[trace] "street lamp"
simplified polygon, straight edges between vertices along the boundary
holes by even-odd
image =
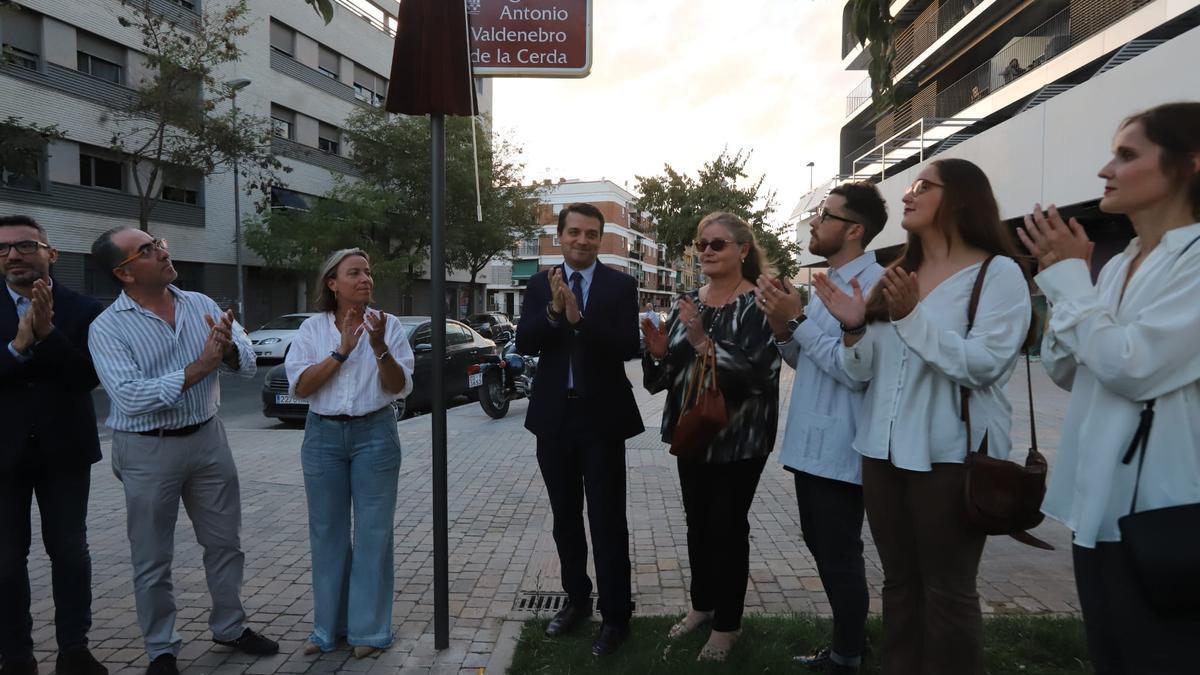
[[[805,165],[810,169],[810,192],[813,187],[813,170],[815,163],[811,161]]]
[[[235,154],[234,159],[234,168],[235,252],[235,265],[237,281],[237,296],[236,300],[238,319],[244,327],[246,321],[244,307],[243,271],[241,249],[242,244],[241,227],[239,172],[240,157]],[[244,78],[238,78],[225,83],[231,92],[232,108],[232,121],[235,133],[237,129],[237,92],[251,84],[251,80]]]

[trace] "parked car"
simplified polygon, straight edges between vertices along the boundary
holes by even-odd
[[[473,315],[465,321],[475,330],[486,338],[494,340],[499,344],[511,340],[515,335],[516,327],[507,315],[499,312],[493,312]]]
[[[475,392],[468,384],[467,368],[475,364],[485,355],[498,353],[495,342],[484,337],[465,324],[452,320],[446,320],[446,356],[442,364],[445,379],[447,400],[460,396],[474,397]],[[397,401],[394,407],[399,419],[412,412],[429,410],[431,406],[432,364],[431,326],[429,317],[401,316],[399,320],[404,329],[414,352],[414,388],[407,398]],[[264,416],[287,422],[303,422],[308,412],[308,403],[289,395],[289,385],[284,367],[280,364],[267,372],[262,393]]]
[[[282,360],[285,356],[302,323],[315,313],[297,313],[280,316],[265,324],[248,335],[254,348],[256,357],[261,360]]]

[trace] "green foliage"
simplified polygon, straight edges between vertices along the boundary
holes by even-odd
[[[325,24],[329,24],[333,19],[334,9],[332,0],[305,0],[322,18]]]
[[[785,232],[785,227],[769,223],[776,207],[774,191],[764,191],[765,175],[747,183],[746,165],[750,157],[750,151],[740,150],[735,153],[723,150],[716,159],[706,163],[698,172],[695,178],[679,172],[667,163],[661,176],[638,176],[635,190],[641,195],[637,208],[651,214],[655,222],[657,241],[666,246],[668,259],[678,259],[695,238],[695,230],[702,217],[716,211],[728,211],[742,217],[754,230],[759,243],[776,273],[785,276],[794,276],[797,269],[796,255],[801,249]]]
[[[282,166],[269,151],[272,134],[269,121],[223,105],[233,99],[235,91],[216,78],[223,66],[236,60],[243,54],[235,42],[249,32],[247,0],[205,13],[195,22],[183,27],[152,11],[147,0],[131,4],[131,13],[118,19],[122,25],[136,29],[142,36],[142,57],[151,76],[136,84],[136,92],[126,107],[114,110],[111,119],[116,129],[110,141],[112,149],[126,157],[133,169],[133,179],[140,203],[139,223],[146,230],[162,180],[189,174],[202,177],[232,169],[235,161],[245,179],[246,193],[264,195]]]
[[[427,255],[432,232],[430,125],[428,118],[388,114],[375,108],[358,111],[346,122],[345,134],[353,153],[352,161],[360,175],[358,180],[342,182],[309,211],[273,211],[249,227],[246,242],[272,266],[314,271],[326,254],[338,248],[360,246],[371,254],[375,276],[398,279],[405,285],[421,274],[421,265]],[[523,166],[517,161],[520,149],[502,138],[489,141],[485,132],[479,135],[480,186],[484,220],[477,221],[470,118],[449,117],[446,124],[447,188],[446,266],[471,273],[473,282],[492,258],[505,254],[521,240],[538,232],[536,210],[538,202],[536,189],[521,184]]]
[[[616,653],[599,660],[591,656],[589,647],[596,633],[587,626],[568,636],[550,639],[543,636],[547,619],[533,619],[524,624],[509,673],[573,673],[652,673],[658,675],[705,673],[809,673],[813,672],[791,661],[792,655],[812,653],[829,645],[832,620],[808,615],[746,615],[741,636],[725,663],[697,663],[696,658],[709,633],[703,629],[673,641],[665,636],[677,616],[633,617],[630,638]],[[989,674],[1056,675],[1089,673],[1083,622],[1075,617],[1003,616],[984,620],[984,658]],[[880,673],[881,619],[876,616],[867,621],[868,650],[860,671],[865,675]]]
[[[59,131],[57,125],[46,126],[26,121],[18,117],[10,116],[0,120],[0,168],[18,175],[35,175],[47,143],[64,137],[63,133]]]
[[[890,0],[851,0],[851,36],[861,45],[865,45],[871,57],[871,62],[868,68],[872,86],[873,103],[878,111],[895,103],[895,93],[892,80],[893,63],[896,55],[894,44],[894,23],[889,11]]]

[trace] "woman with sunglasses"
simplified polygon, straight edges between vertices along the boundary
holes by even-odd
[[[1135,506],[1138,512],[1200,502],[1200,352],[1195,345],[1200,329],[1200,146],[1200,103],[1165,104],[1123,120],[1113,142],[1113,157],[1098,174],[1106,182],[1100,210],[1128,216],[1138,237],[1103,267],[1094,285],[1089,269],[1092,246],[1078,221],[1064,222],[1053,205],[1046,216],[1038,205],[1018,234],[1042,267],[1035,279],[1052,306],[1042,349],[1043,364],[1054,381],[1072,393],[1043,511],[1066,525],[1074,532],[1074,569],[1091,659],[1097,673],[1195,673],[1195,640],[1200,634],[1200,607],[1172,616],[1150,607],[1124,553],[1118,521]],[[1154,402],[1152,423],[1142,457],[1125,456],[1148,402]],[[1192,530],[1176,532],[1181,539],[1199,536]]]
[[[705,217],[699,224],[695,244],[708,285],[680,297],[666,322],[656,328],[648,319],[641,322],[647,350],[643,360],[645,388],[652,393],[668,390],[662,425],[662,439],[670,444],[699,355],[715,349],[718,386],[724,395],[729,424],[717,434],[700,457],[679,458],[677,463],[687,524],[687,536],[691,573],[691,611],[669,631],[674,639],[711,622],[712,632],[697,660],[724,661],[739,634],[747,585],[749,561],[749,510],[762,471],[775,442],[778,416],[778,382],[781,358],[771,341],[772,333],[764,312],[755,302],[756,279],[768,268],[750,226],[734,214],[719,212]]]
[[[936,160],[923,168],[904,197],[903,228],[909,232],[906,247],[865,300],[855,280],[851,296],[820,275],[814,281],[815,291],[843,327],[843,367],[850,378],[869,383],[853,445],[863,457],[864,503],[872,535],[884,570],[882,660],[885,674],[977,674],[983,672],[982,620],[975,580],[986,536],[968,525],[964,501],[964,461],[968,447],[1007,459],[1010,449],[1011,408],[1003,389],[1013,370],[1030,324],[1030,296],[1010,232],[1003,227],[988,179],[976,165],[961,159]],[[983,283],[972,329],[968,330],[968,307],[976,281],[983,274]],[[969,390],[969,416],[962,415],[960,387]]]

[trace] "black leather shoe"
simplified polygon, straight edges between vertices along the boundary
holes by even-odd
[[[153,660],[147,669],[145,675],[179,675],[175,656],[170,654],[163,654]]]
[[[98,662],[87,647],[83,646],[72,649],[65,652],[60,652],[56,660],[55,675],[108,675],[108,669]]]
[[[0,668],[0,675],[38,675],[38,662],[32,659],[26,662],[12,663],[5,661]]]
[[[604,623],[601,626],[599,633],[592,647],[592,652],[593,656],[600,657],[614,653],[628,637],[630,633],[629,624],[619,625]]]
[[[231,641],[223,641],[214,639],[213,642],[219,645],[230,647],[237,651],[256,656],[269,656],[278,653],[279,649],[278,643],[269,639],[262,635],[246,628],[240,637]]]
[[[832,673],[839,675],[856,675],[859,671],[858,667],[839,664],[833,661],[831,657],[831,651],[828,647],[810,655],[805,655],[792,657],[794,662],[816,672]]]
[[[592,606],[590,601],[586,603],[576,603],[568,601],[566,605],[558,611],[549,623],[545,631],[545,635],[552,638],[561,636],[571,632],[581,623],[589,619],[592,615]]]

